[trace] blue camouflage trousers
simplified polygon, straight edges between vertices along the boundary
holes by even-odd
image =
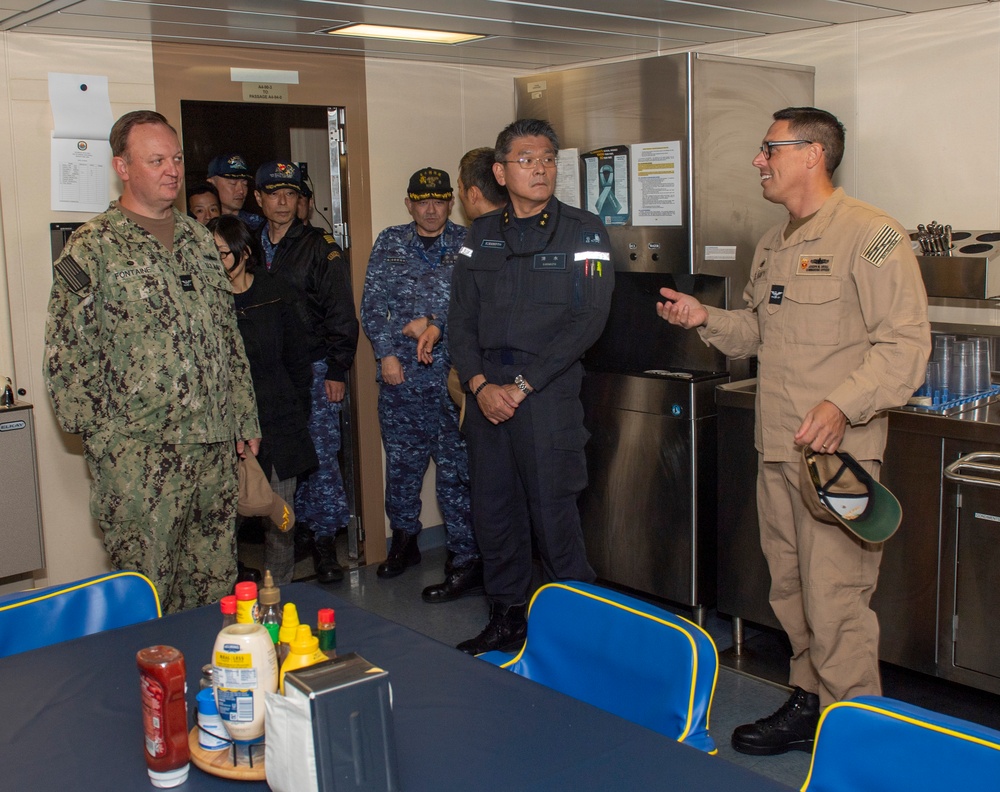
[[[317,361],[312,364],[314,377],[311,390],[312,406],[308,428],[315,447],[319,462],[319,467],[306,478],[300,478],[295,494],[294,505],[297,520],[307,520],[316,525],[316,535],[333,534],[348,524],[350,516],[339,460],[341,441],[340,414],[342,403],[329,402],[324,391],[327,368],[325,361]]]
[[[423,477],[432,458],[436,466],[436,496],[447,534],[446,547],[455,555],[454,563],[458,568],[481,557],[472,531],[467,448],[458,426],[458,410],[448,395],[445,380],[442,376],[431,383],[425,379],[407,380],[396,386],[380,383],[378,410],[383,443],[386,455],[386,483],[385,508],[392,529],[415,535],[420,531],[421,492]]]

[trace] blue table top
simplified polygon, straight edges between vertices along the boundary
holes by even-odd
[[[302,623],[314,624],[319,607],[336,608],[338,652],[355,652],[388,672],[393,689],[393,713],[400,783],[404,792],[467,790],[526,792],[634,790],[783,790],[787,787],[512,674],[346,602],[314,584],[294,584],[282,589],[282,602],[296,602]],[[150,789],[143,756],[141,711],[135,655],[140,648],[163,642],[183,651],[187,664],[190,718],[202,665],[208,662],[221,619],[217,607],[208,607],[0,659],[0,788],[15,790],[84,790],[88,792]],[[188,782],[179,790],[267,790],[266,783],[233,781],[212,776],[192,766]]]

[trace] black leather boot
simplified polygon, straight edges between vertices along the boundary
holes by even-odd
[[[317,537],[315,541],[316,559],[316,570],[318,582],[325,585],[340,582],[344,576],[344,572],[337,559],[335,536],[327,534]]]
[[[426,587],[422,593],[422,599],[430,604],[448,602],[466,596],[484,594],[483,579],[483,565],[479,558],[461,567],[452,567],[450,571],[446,568],[445,582]]]
[[[494,650],[511,651],[519,650],[524,643],[527,633],[526,604],[505,606],[496,602],[491,602],[489,623],[479,635],[458,645],[458,649],[468,654],[475,655]]]
[[[314,555],[315,549],[315,535],[316,525],[306,520],[297,520],[295,525],[292,529],[294,533],[294,559],[296,563]]]
[[[754,723],[737,727],[732,736],[732,746],[738,752],[751,755],[765,756],[782,754],[792,750],[812,752],[820,714],[819,696],[795,687],[791,696],[775,713]]]
[[[403,573],[407,567],[421,563],[421,556],[418,544],[418,534],[408,534],[400,530],[394,530],[390,547],[386,560],[377,567],[376,573],[379,578],[393,578]]]

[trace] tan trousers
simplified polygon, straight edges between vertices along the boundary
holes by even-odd
[[[876,587],[882,546],[865,543],[838,524],[821,523],[812,517],[799,493],[799,463],[765,463],[759,455],[757,490],[761,545],[771,573],[770,604],[792,643],[789,684],[819,695],[821,706],[862,695],[882,695],[878,661],[879,628],[877,617],[868,605]],[[879,476],[880,462],[860,461],[875,478]]]

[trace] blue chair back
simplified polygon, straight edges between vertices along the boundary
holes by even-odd
[[[575,582],[561,582],[542,586],[529,605],[527,642],[516,656],[498,652],[484,653],[480,658],[677,740],[710,753],[717,751],[708,731],[710,709],[718,672],[718,655],[713,641],[702,628],[657,606],[599,586]]]
[[[829,706],[821,716],[811,767],[802,792],[899,792],[915,790],[959,790],[996,789],[1000,784],[1000,732],[892,699],[876,696],[863,696]]]
[[[121,571],[96,576],[71,583],[0,596],[0,658],[86,635],[157,618],[162,614],[156,589],[148,578],[138,572]]]

